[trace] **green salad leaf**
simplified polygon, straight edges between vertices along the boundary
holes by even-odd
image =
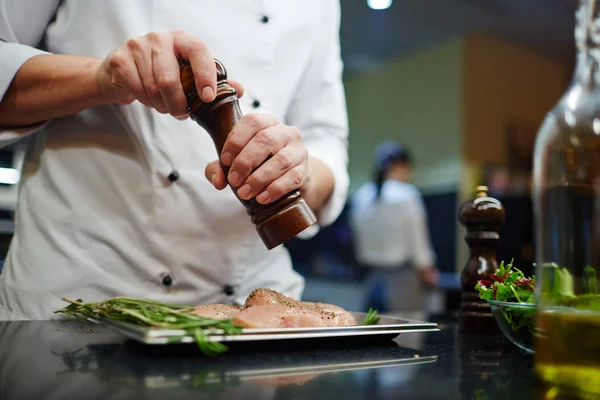
[[[536,278],[534,274],[531,278],[525,277],[523,272],[514,266],[512,261],[506,265],[503,261],[496,272],[490,275],[490,280],[482,279],[477,283],[475,288],[479,293],[480,298],[484,300],[493,300],[505,302],[525,303],[530,304],[535,303],[535,292]],[[533,334],[535,326],[535,307],[524,308],[523,307],[507,307],[500,310],[506,322],[511,328],[512,332],[516,334]]]
[[[506,302],[535,303],[535,288],[536,278],[534,274],[531,278],[526,278],[521,270],[515,267],[512,260],[507,266],[502,262],[496,272],[490,276],[490,280],[482,279],[476,284],[475,288],[483,300],[493,300]]]
[[[575,295],[575,283],[572,275],[567,268],[563,268],[555,263],[545,263],[541,271],[544,282],[541,293],[542,298],[551,300],[554,304],[576,308],[582,310],[600,311],[600,295],[598,291],[596,270],[589,265],[584,268],[582,278],[582,295]],[[487,279],[479,280],[474,289],[479,292],[479,297],[484,300],[490,300],[519,303],[534,304],[536,300],[536,275],[529,278],[525,277],[522,271],[515,267],[512,260],[508,265],[502,262],[496,272]],[[524,328],[533,333],[535,314],[535,308],[506,307],[501,310],[504,318],[515,333]]]
[[[584,293],[589,294],[598,294],[596,272],[594,268],[590,266],[586,266],[584,269],[583,278]]]

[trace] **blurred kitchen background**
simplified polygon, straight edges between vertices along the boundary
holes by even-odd
[[[575,0],[342,0],[341,42],[345,69],[344,78],[350,123],[350,196],[372,175],[373,151],[382,140],[393,139],[404,143],[412,150],[415,164],[413,182],[422,192],[427,209],[430,234],[442,277],[439,287],[428,295],[430,311],[454,310],[458,305],[458,274],[469,255],[463,240],[464,230],[456,221],[459,204],[472,196],[475,185],[488,184],[491,195],[503,201],[507,213],[499,259],[515,259],[518,266],[529,269],[532,261],[532,219],[530,203],[530,174],[534,139],[541,121],[569,84],[574,61],[573,39]],[[307,280],[305,299],[329,301],[356,311],[363,307],[365,271],[356,261],[346,210],[335,223],[310,240],[295,239],[288,243],[296,268]],[[5,255],[13,228],[13,211],[18,195],[16,186],[25,142],[0,151],[0,259]]]

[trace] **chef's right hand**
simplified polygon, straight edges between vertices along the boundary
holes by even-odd
[[[147,106],[155,109],[162,114],[168,113],[179,119],[188,118],[187,103],[180,77],[179,58],[189,60],[195,78],[198,94],[205,103],[214,100],[216,92],[216,68],[212,54],[202,41],[184,32],[173,31],[171,32],[152,32],[145,35],[129,39],[124,45],[110,53],[104,60],[97,70],[97,80],[101,91],[110,103],[128,104],[136,100]],[[230,84],[236,88],[240,97],[243,93],[243,89],[239,83],[229,80]]]
[[[436,267],[431,266],[423,269],[418,269],[418,272],[422,280],[426,286],[433,288],[437,286],[439,282],[439,273]]]

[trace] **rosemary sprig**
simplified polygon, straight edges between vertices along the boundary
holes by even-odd
[[[188,312],[195,308],[190,306],[166,304],[150,300],[125,297],[114,297],[95,303],[84,303],[82,299],[72,300],[65,298],[61,299],[69,304],[61,309],[54,311],[56,313],[62,313],[69,317],[85,322],[89,318],[103,318],[131,323],[144,326],[184,330],[186,334],[193,337],[202,352],[210,356],[215,356],[224,352],[228,349],[224,344],[212,340],[206,336],[205,330],[221,330],[227,335],[241,334],[242,326],[234,324],[231,320],[220,320],[196,316]]]
[[[377,310],[375,310],[371,308],[369,308],[368,312],[363,321],[360,325],[376,325],[380,321],[380,317],[378,314]]]

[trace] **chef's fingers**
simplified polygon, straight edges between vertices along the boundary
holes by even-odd
[[[212,184],[216,189],[220,190],[224,189],[227,185],[226,177],[224,172],[220,164],[219,160],[215,160],[207,165],[205,169],[205,176]]]
[[[140,77],[148,97],[153,108],[162,113],[166,113],[167,109],[164,103],[157,83],[153,71],[152,65],[151,48],[154,46],[159,46],[161,39],[158,33],[151,32],[144,36],[140,37],[132,38],[127,41],[126,46],[133,56]]]
[[[176,53],[184,59],[189,61],[191,66],[195,81],[197,91],[202,101],[207,102],[213,101],[216,95],[216,86],[217,82],[215,61],[210,51],[202,41],[190,35],[183,32],[176,32],[174,40],[174,46]]]
[[[240,187],[252,173],[256,169],[267,160],[267,158],[279,152],[290,140],[290,135],[285,132],[290,128],[283,125],[276,125],[257,132],[235,158],[229,171],[228,180],[233,187]],[[286,167],[285,171],[291,167],[292,157],[285,152],[280,155],[278,160],[282,167]],[[247,196],[243,196],[244,199],[251,197],[251,192]]]
[[[221,160],[225,166],[231,166],[235,158],[257,133],[269,127],[279,124],[278,120],[274,116],[266,114],[247,114],[234,126],[223,146],[221,154]]]
[[[228,79],[227,82],[236,89],[236,90],[238,94],[238,98],[241,98],[244,94],[244,90],[245,90],[242,84],[236,80]]]
[[[178,60],[174,52],[173,42],[165,41],[164,45],[160,46],[154,46],[151,52],[153,73],[159,89],[163,101],[169,114],[179,119],[186,119],[188,116],[187,103],[180,77],[180,69]]]
[[[246,199],[256,196],[256,200],[260,203],[265,204],[276,200],[293,190],[301,188],[306,184],[308,176],[307,160],[308,152],[306,148],[300,143],[287,146],[276,154],[251,174],[244,184],[237,192],[239,197]]]
[[[287,172],[281,177],[267,186],[263,191],[259,193],[256,197],[257,202],[263,204],[267,204],[277,200],[286,194],[296,189],[301,189],[308,181],[308,176],[306,168],[304,165],[300,165]]]
[[[108,55],[104,61],[102,67],[104,71],[104,75],[103,81],[107,83],[107,86],[119,103],[127,104],[136,99],[146,106],[151,106],[150,102],[144,88],[140,77],[132,54],[121,47]]]

